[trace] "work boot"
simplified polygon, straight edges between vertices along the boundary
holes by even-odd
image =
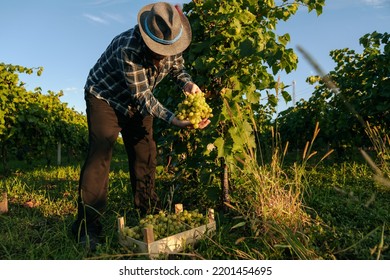
[[[81,245],[86,249],[91,252],[95,252],[98,244],[102,243],[103,238],[102,227],[101,223],[98,220],[93,223],[85,225],[85,222],[80,222],[76,220],[72,225],[72,233],[77,243]]]

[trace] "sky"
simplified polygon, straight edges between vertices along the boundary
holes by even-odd
[[[43,73],[39,78],[35,75],[20,75],[20,79],[26,83],[26,88],[32,90],[36,87],[41,87],[43,92],[50,90],[55,92],[64,91],[64,96],[60,99],[79,112],[85,113],[84,93],[83,89],[89,70],[100,56],[114,36],[134,26],[139,9],[143,6],[156,1],[144,0],[13,0],[0,3],[0,62],[29,67],[44,67]],[[295,92],[295,100],[308,99],[313,89],[305,81],[308,76],[316,74],[296,47],[300,46],[310,53],[326,72],[333,70],[335,65],[329,55],[330,50],[349,48],[361,53],[362,48],[359,44],[359,38],[368,33],[375,31],[383,33],[390,32],[390,0],[325,0],[326,4],[320,17],[313,10],[310,14],[305,7],[301,7],[298,13],[285,22],[280,22],[276,27],[276,32],[279,36],[289,32],[291,39],[288,47],[293,48],[297,54],[299,61],[297,70],[289,74],[281,73],[280,78],[287,86],[295,83],[295,87],[290,86],[289,93]],[[279,112],[293,105],[292,102],[286,103],[282,100],[277,107]],[[173,4],[187,3],[189,0],[168,1]]]

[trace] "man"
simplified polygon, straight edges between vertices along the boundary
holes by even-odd
[[[72,231],[78,241],[94,249],[102,229],[99,219],[105,208],[107,201],[108,179],[113,146],[120,132],[122,136],[129,161],[129,169],[135,207],[147,214],[158,206],[158,197],[155,191],[156,145],[153,138],[153,118],[157,117],[180,128],[191,128],[192,124],[188,121],[182,121],[177,118],[154,97],[152,93],[157,84],[169,73],[181,88],[190,94],[200,91],[199,87],[194,83],[184,69],[182,53],[189,45],[191,41],[191,28],[188,20],[178,8],[163,2],[144,6],[138,13],[138,24],[134,27],[115,37],[90,71],[85,87],[85,95],[89,133],[89,145],[88,154],[80,173],[78,207],[78,216],[72,227]],[[206,119],[199,124],[199,128],[204,128],[211,122]]]

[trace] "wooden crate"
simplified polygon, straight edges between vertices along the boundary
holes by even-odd
[[[152,258],[162,254],[169,254],[181,252],[187,247],[194,244],[198,241],[203,238],[205,234],[212,234],[216,229],[216,223],[214,219],[214,210],[209,208],[208,214],[208,223],[204,225],[181,232],[158,240],[154,240],[153,228],[143,228],[143,241],[132,238],[123,234],[123,230],[125,226],[125,222],[123,217],[118,218],[118,225],[119,243],[124,246],[140,253],[146,253]],[[174,206],[176,214],[177,213],[183,210],[181,203]]]

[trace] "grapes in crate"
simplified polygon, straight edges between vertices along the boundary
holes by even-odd
[[[138,240],[142,240],[143,236],[142,229],[149,227],[153,228],[154,238],[156,240],[170,236],[191,229],[207,224],[208,220],[206,216],[196,210],[191,211],[185,210],[183,212],[171,214],[161,211],[157,214],[152,215],[148,215],[144,218],[140,220],[139,225],[132,228],[124,227],[123,232],[124,235]]]

